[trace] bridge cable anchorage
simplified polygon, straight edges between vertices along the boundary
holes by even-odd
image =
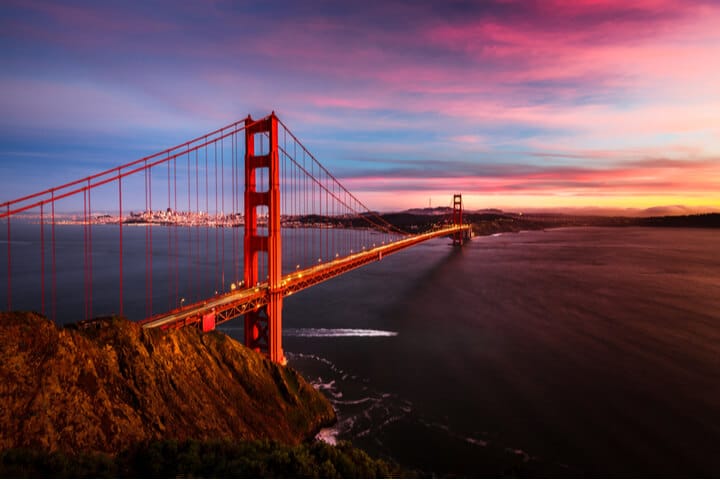
[[[146,328],[179,328],[193,325],[207,331],[225,322],[244,316],[245,344],[279,363],[285,362],[282,346],[282,310],[283,298],[424,241],[442,236],[456,238],[464,228],[461,212],[436,229],[412,236],[369,208],[332,175],[274,113],[258,120],[248,117],[169,149],[60,186],[0,204],[0,221],[5,221],[7,268],[7,308],[42,309],[60,323],[118,312],[139,321]],[[39,249],[35,263],[22,257],[27,251],[14,247],[12,240],[25,240],[27,219],[40,224]],[[83,267],[83,296],[76,302],[65,291],[74,281],[64,265],[69,262]],[[51,306],[48,302],[48,252],[52,259]],[[26,265],[40,262],[39,277],[28,274]],[[69,259],[56,266],[56,255]],[[117,242],[107,242],[115,234]],[[58,295],[58,275],[62,294]]]

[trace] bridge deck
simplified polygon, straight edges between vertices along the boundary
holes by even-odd
[[[283,296],[287,296],[364,265],[381,260],[383,257],[433,238],[451,235],[458,232],[469,232],[469,225],[454,226],[449,227],[410,237],[295,272],[283,276],[278,288]],[[219,295],[202,302],[195,303],[166,313],[154,316],[141,322],[144,328],[178,328],[200,322],[205,314],[214,313],[217,325],[242,315],[249,311],[257,309],[267,304],[270,292],[269,285],[265,282],[255,286]]]

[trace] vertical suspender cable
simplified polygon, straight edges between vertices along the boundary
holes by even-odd
[[[148,317],[152,316],[153,308],[153,236],[152,228],[148,228],[149,243],[148,260],[149,282],[148,281],[149,289],[148,295],[149,303],[148,305],[149,313]],[[152,166],[148,170],[148,207],[152,218]]]
[[[148,294],[149,290],[148,279],[148,261],[149,243],[148,239],[149,231],[148,217],[145,220],[145,297],[145,314],[146,318],[149,318],[149,299]],[[146,218],[149,214],[148,209],[148,202],[147,197],[148,193],[147,174],[148,176],[147,167],[147,161],[145,161],[145,167],[143,171],[144,175],[144,184],[145,202],[144,215]]]
[[[167,240],[168,260],[167,264],[168,272],[167,276],[168,280],[167,282],[168,290],[167,298],[168,300],[168,310],[172,310],[174,307],[172,282],[169,280],[172,278],[173,270],[171,258],[172,256],[172,229],[169,221],[166,227],[167,235]],[[166,214],[170,216],[172,211],[171,194],[171,164],[168,151],[166,162],[167,168],[167,203]]]
[[[57,322],[57,292],[56,269],[56,252],[55,229],[55,207],[54,190],[51,193],[51,239],[52,249],[51,253],[52,257],[52,288],[51,299],[52,319]]]
[[[84,249],[83,254],[83,258],[84,292],[84,318],[86,321],[89,317],[88,300],[88,249],[87,245],[88,241],[87,228],[87,190],[83,187],[83,245]]]
[[[93,225],[92,220],[91,193],[90,180],[88,180],[87,198],[88,202],[88,280],[89,298],[88,307],[89,317],[92,317],[92,281],[93,274],[92,243],[92,227]]]
[[[225,213],[224,182],[225,184],[224,167],[224,140],[223,131],[221,131],[221,185],[221,212],[223,217],[223,221],[221,233],[221,269],[222,279],[221,284],[222,292],[225,292],[225,221],[226,217]]]
[[[231,199],[232,205],[231,209],[232,215],[232,233],[231,237],[232,241],[232,267],[231,274],[233,284],[238,277],[237,270],[237,235],[235,217],[237,211],[236,198],[237,191],[236,162],[236,149],[235,142],[236,138],[234,132],[231,136]]]
[[[218,200],[218,181],[217,148],[217,140],[214,140],[214,162],[215,184],[215,268],[215,293],[217,294],[220,289],[219,284],[220,275],[219,274],[220,269],[219,260],[219,243],[218,234],[220,226],[219,225]]]
[[[206,214],[205,223],[205,266],[209,265],[209,223],[210,219],[209,208],[209,178],[208,165],[207,142],[207,137],[205,137],[205,176],[205,216]],[[207,275],[203,274],[203,285],[207,285]]]
[[[8,275],[7,286],[7,307],[8,311],[12,310],[12,285],[11,262],[11,226],[10,209],[10,205],[8,202],[7,207],[7,271]]]
[[[121,317],[123,314],[123,211],[122,204],[123,206],[122,191],[122,178],[120,168],[118,168],[118,183],[119,205],[118,223],[119,227],[119,313]]]
[[[200,232],[199,225],[194,223],[195,239],[195,254],[194,258],[195,266],[195,295],[198,300],[202,298],[202,297],[199,291],[200,277]],[[199,220],[200,216],[199,203],[199,150],[197,148],[195,154],[195,182],[196,190],[195,214]]]
[[[41,276],[41,313],[45,316],[45,263],[44,228],[44,203],[40,202],[40,254]]]
[[[194,276],[192,270],[192,229],[191,222],[193,221],[191,211],[192,211],[191,204],[191,197],[190,152],[188,149],[187,156],[187,167],[186,171],[187,181],[187,203],[188,207],[185,219],[187,226],[188,253],[187,264],[188,268],[186,274],[188,278],[186,284],[187,291],[186,295],[193,290],[191,286],[194,282]]]
[[[178,262],[179,252],[178,228],[177,224],[178,216],[177,189],[177,156],[173,156],[173,172],[174,216],[175,221],[172,226],[173,232],[173,239],[174,246],[172,254],[173,259],[174,279],[174,286],[175,290],[173,300],[173,306],[174,308],[178,306],[179,298],[179,266]]]

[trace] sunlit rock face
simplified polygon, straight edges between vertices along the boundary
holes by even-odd
[[[277,365],[219,332],[202,333],[194,329],[170,331],[146,330],[131,322],[120,319],[106,319],[84,328],[60,328],[37,313],[0,313],[0,449],[27,447],[53,451],[93,451],[114,453],[136,442],[151,439],[270,439],[293,444],[314,435],[321,427],[334,421],[335,415],[328,401],[292,369]]]

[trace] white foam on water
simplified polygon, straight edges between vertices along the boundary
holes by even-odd
[[[326,358],[311,354],[295,353],[290,352],[286,352],[286,356],[291,360],[294,358],[308,359],[319,362],[324,364],[333,372],[341,376],[347,374],[343,370],[338,367],[332,362]],[[353,379],[356,379],[355,375],[350,377]]]
[[[335,387],[335,380],[331,380],[330,382],[324,383],[323,382],[322,378],[317,379],[319,380],[313,381],[311,382],[312,386],[319,390],[320,389],[329,391],[334,389]]]
[[[522,461],[525,463],[529,461],[531,457],[530,456],[530,455],[521,449],[513,448],[505,448],[506,451],[522,457]]]
[[[482,440],[470,437],[468,437],[464,439],[469,443],[471,444],[476,445],[483,447],[487,446],[489,442]]]
[[[331,445],[337,445],[337,440],[338,430],[335,428],[329,427],[331,428],[324,428],[319,431],[315,437],[315,439]]]
[[[334,444],[342,439],[374,437],[389,425],[405,418],[413,412],[412,403],[402,399],[391,393],[377,391],[367,385],[368,379],[360,378],[345,371],[328,359],[314,354],[288,353],[289,361],[310,360],[325,366],[330,371],[329,375],[319,375],[309,381],[315,388],[321,391],[327,396],[336,412],[338,419],[336,424],[329,428],[321,430],[317,435],[316,439],[330,444]],[[346,380],[351,378],[354,384],[345,385]]]
[[[377,401],[377,399],[370,397],[359,398],[361,399],[351,400],[346,400],[334,402],[341,405],[358,405],[366,403],[371,402]]]
[[[340,328],[336,329],[316,328],[286,328],[283,332],[283,336],[294,337],[390,337],[397,336],[398,332],[368,329],[348,329]]]
[[[286,328],[282,331],[284,336],[295,337],[390,337],[397,336],[399,332],[371,329],[349,329],[339,328],[335,329],[319,328]],[[217,330],[227,332],[244,330],[244,327],[224,326],[218,326]]]

